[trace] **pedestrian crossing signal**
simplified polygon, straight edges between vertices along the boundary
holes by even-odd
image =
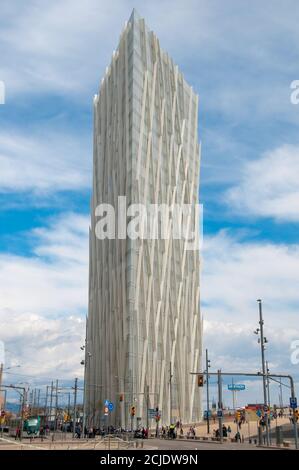
[[[136,410],[135,406],[132,406],[130,412],[131,416],[135,416],[136,412]]]
[[[203,387],[204,385],[204,375],[202,374],[198,374],[197,378],[198,386],[199,387]]]

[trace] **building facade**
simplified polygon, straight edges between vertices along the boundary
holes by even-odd
[[[131,204],[153,205],[197,205],[199,179],[198,98],[168,55],[160,47],[159,40],[134,10],[121,35],[119,45],[101,83],[99,92],[94,99],[94,137],[93,190],[91,208],[89,292],[89,309],[87,323],[85,369],[85,410],[87,422],[99,425],[107,423],[128,428],[137,424],[147,425],[147,408],[159,410],[162,425],[178,419],[188,424],[201,419],[201,399],[195,376],[189,374],[201,368],[202,328],[200,312],[200,254],[198,249],[187,250],[186,240],[167,236],[155,238],[124,236],[120,231],[124,208],[130,215]],[[115,208],[115,238],[98,236],[97,223],[104,214],[98,207],[107,203]],[[106,400],[113,403],[114,409],[105,416],[104,405]],[[191,215],[191,224],[195,225],[195,217]]]

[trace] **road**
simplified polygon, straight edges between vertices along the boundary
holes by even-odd
[[[225,443],[221,444],[217,443],[196,442],[192,441],[179,440],[157,439],[151,439],[147,442],[151,445],[150,446],[158,448],[160,450],[215,450],[213,451],[222,450],[261,450],[261,448],[251,445],[244,443]],[[275,449],[268,449],[271,450],[277,450]]]

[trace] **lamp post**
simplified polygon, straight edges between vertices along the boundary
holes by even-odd
[[[210,421],[209,414],[210,410],[209,401],[209,373],[208,369],[211,367],[210,362],[210,361],[208,358],[208,349],[206,349],[206,384],[207,390],[206,388],[207,406],[207,434],[211,433],[210,432]]]
[[[264,405],[264,413],[268,409],[267,390],[266,364],[265,361],[265,345],[268,341],[264,335],[264,324],[262,312],[262,299],[257,300],[259,307],[259,323],[260,327],[255,330],[254,333],[260,336],[258,340],[261,350],[262,371],[263,379],[263,385]],[[270,444],[269,427],[268,414],[266,414],[266,434],[267,446],[271,445]]]

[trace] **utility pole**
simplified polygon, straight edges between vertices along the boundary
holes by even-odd
[[[49,430],[51,430],[52,413],[53,397],[53,380],[51,383],[50,403],[50,411],[49,409],[50,421]]]
[[[73,419],[73,438],[75,438],[75,430],[76,424],[77,406],[77,396],[78,382],[78,378],[75,378],[74,395],[74,402]]]
[[[209,400],[209,372],[210,362],[208,358],[208,349],[206,349],[206,385],[207,389],[206,389],[207,407],[207,434],[211,433],[210,432],[210,419],[209,415],[210,411]]]
[[[33,415],[35,414],[36,402],[36,387],[33,391],[32,389],[32,407],[31,414]]]
[[[38,389],[37,398],[37,402],[38,414],[41,414],[39,413],[40,399],[40,391],[42,390]]]
[[[45,405],[44,409],[45,423],[48,424],[48,391],[49,387],[47,384],[46,388]]]
[[[20,440],[22,440],[23,436],[24,418],[24,412],[26,400],[26,390],[24,387],[23,391],[22,402],[21,423],[20,426]]]
[[[172,364],[170,361],[169,376],[169,397],[170,415],[170,426],[172,423],[172,376],[173,378],[172,371]]]
[[[58,380],[56,380],[56,389],[55,406],[55,419],[54,428],[56,432],[57,430],[58,413]]]
[[[219,425],[220,441],[222,444],[223,440],[223,433],[222,422],[223,418],[222,417],[223,410],[222,397],[222,383],[221,370],[218,370],[218,411]],[[220,412],[221,410],[221,414]]]
[[[70,392],[68,392],[68,416],[70,416]]]
[[[260,337],[261,354],[262,362],[263,386],[264,404],[265,409],[268,405],[267,404],[268,400],[267,399],[266,378],[265,352],[265,344],[267,341],[265,337],[264,338],[264,333],[263,328],[264,324],[262,312],[262,301],[263,300],[259,299],[257,301],[259,305],[259,321],[260,329],[259,327]],[[266,434],[267,446],[271,445],[270,444],[269,429],[269,424],[268,415],[266,412]]]

